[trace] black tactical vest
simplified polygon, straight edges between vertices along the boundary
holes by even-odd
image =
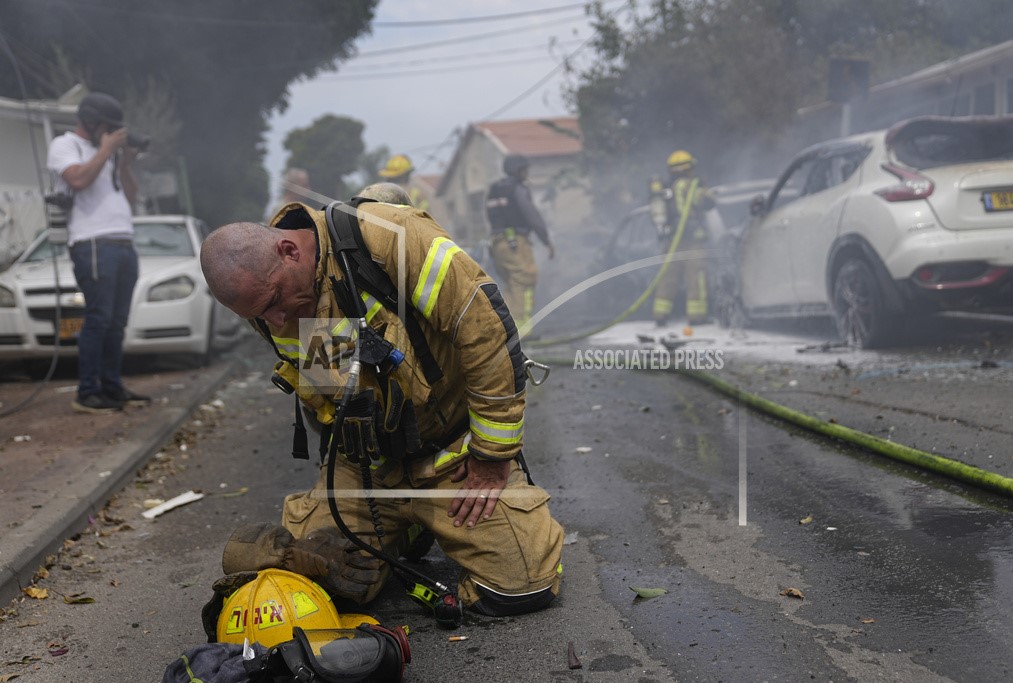
[[[508,228],[513,228],[519,234],[529,234],[530,229],[514,199],[518,182],[515,178],[508,176],[498,180],[490,187],[486,201],[486,212],[493,234],[502,232]]]

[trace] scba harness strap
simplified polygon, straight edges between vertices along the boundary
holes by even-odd
[[[360,205],[374,200],[355,196],[349,203],[333,202],[324,209],[332,249],[340,267],[344,270],[344,263],[339,254],[345,252],[354,270],[353,276],[357,284],[380,302],[385,308],[397,314],[400,300],[397,288],[386,274],[372,259],[363,239],[355,209]],[[407,310],[403,320],[414,351],[428,383],[433,385],[443,378],[443,373],[435,359],[413,310]],[[347,273],[346,278],[335,290],[342,310],[358,311],[361,317],[366,317],[365,306],[355,292],[349,292]]]

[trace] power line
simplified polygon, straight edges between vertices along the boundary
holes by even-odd
[[[594,36],[586,40],[579,46],[565,57],[560,63],[534,84],[519,95],[495,111],[487,115],[479,120],[491,120],[508,110],[518,103],[547,82],[559,71],[565,67],[571,60],[594,40]],[[614,17],[629,7],[622,7],[611,13],[611,16]]]
[[[341,71],[347,73],[347,69],[369,69],[416,65],[437,62],[459,62],[479,57],[507,54],[515,55],[519,53],[541,50],[545,50],[549,47],[561,47],[579,44],[582,39],[575,39],[564,41],[558,41],[550,46],[543,42],[536,45],[531,45],[522,47],[480,51],[467,53],[458,53],[444,56],[421,59],[415,59],[367,64],[355,64],[354,61],[341,66]]]
[[[526,16],[541,15],[570,10],[577,8],[583,9],[587,4],[583,2],[566,5],[518,12],[490,15],[445,19],[409,21],[388,21],[382,20],[371,23],[375,27],[415,27],[460,24],[509,19]]]
[[[354,55],[353,59],[405,52],[473,41],[534,30],[548,26],[574,22],[575,18],[569,17],[531,25],[500,30],[441,40],[364,52]]]
[[[459,72],[480,69],[487,69],[529,63],[541,62],[552,58],[550,54],[541,56],[529,57],[503,61],[462,64],[450,67],[442,67],[420,70],[360,73],[324,75],[316,77],[316,81],[333,81],[366,80],[382,78],[395,78]]]
[[[570,59],[574,57],[588,45],[589,45],[594,38],[589,38],[557,64],[554,68],[534,84],[519,95],[498,109],[479,120],[492,120],[518,103],[551,79],[555,74],[566,66]]]

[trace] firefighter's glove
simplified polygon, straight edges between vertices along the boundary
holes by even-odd
[[[333,595],[359,601],[363,600],[371,586],[380,580],[380,560],[363,553],[336,529],[326,528],[315,530],[302,539],[295,539],[287,529],[267,523],[242,526],[237,529],[227,543],[223,555],[223,571],[227,574],[273,568],[288,570],[308,577],[322,584]]]

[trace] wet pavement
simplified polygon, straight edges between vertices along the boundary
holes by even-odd
[[[554,367],[548,384],[530,391],[526,442],[535,480],[552,494],[551,510],[567,529],[563,594],[549,611],[500,621],[469,616],[458,632],[470,640],[454,643],[391,585],[368,610],[386,622],[411,624],[414,660],[407,680],[454,681],[466,676],[489,680],[618,681],[825,680],[980,681],[1009,680],[1013,639],[1013,523],[1009,501],[742,410],[736,402],[673,372],[573,370],[572,362]],[[91,680],[112,669],[132,680],[152,680],[181,649],[201,641],[198,612],[220,570],[220,550],[231,529],[243,522],[277,519],[284,494],[310,486],[315,467],[289,458],[291,401],[271,387],[262,373],[240,372],[216,395],[223,407],[204,418],[195,385],[204,375],[182,370],[193,384],[189,417],[152,451],[164,454],[133,478],[106,511],[38,585],[67,595],[82,592],[97,599],[93,605],[69,605],[57,600],[24,600],[0,626],[4,670],[26,681]],[[776,333],[763,343],[751,331],[750,344],[727,338],[726,378],[816,413],[826,408],[847,424],[888,414],[895,429],[937,440],[992,440],[1001,447],[1008,374],[1000,346],[992,368],[949,367],[894,388],[899,363],[915,363],[915,355],[821,356],[813,362],[795,349],[819,340]],[[78,450],[97,449],[149,427],[156,412],[135,412],[114,427],[65,415],[56,423],[83,430]],[[211,495],[150,522],[139,520],[145,498],[168,498],[193,487]],[[957,422],[929,419],[932,397],[944,401],[956,386],[975,402]],[[4,442],[5,455],[24,445],[45,452],[46,438],[15,442],[28,423],[18,422]],[[432,553],[425,568],[452,582],[455,569],[439,552]],[[633,323],[606,344],[622,345],[654,327]],[[271,354],[260,349],[243,357],[243,367],[269,368]],[[571,641],[584,666],[568,671],[565,649]],[[635,587],[664,588],[668,593],[646,600],[634,596]],[[94,484],[98,463],[84,464],[79,481]],[[184,409],[163,379],[165,406]],[[954,360],[927,349],[923,354],[937,364]],[[53,656],[50,643],[66,645],[66,655]],[[854,372],[841,379],[839,359]],[[719,335],[698,327],[696,339]],[[32,430],[49,438],[44,420]]]

